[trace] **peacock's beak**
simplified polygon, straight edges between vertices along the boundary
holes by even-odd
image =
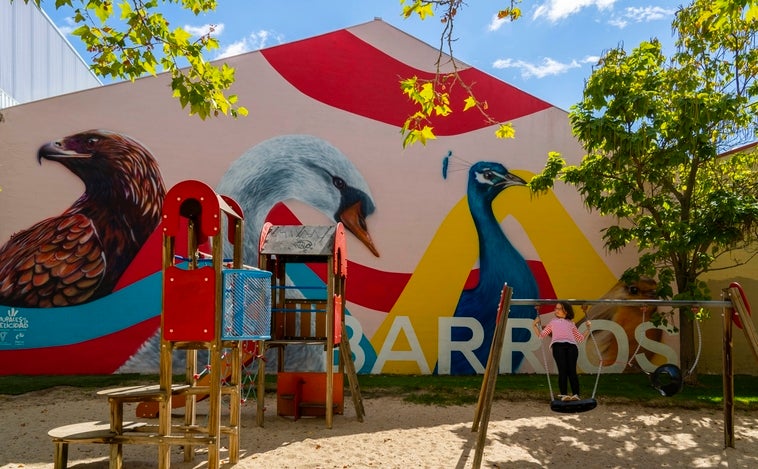
[[[520,177],[514,174],[510,173],[508,173],[505,179],[504,183],[506,187],[510,186],[523,185],[527,185],[526,181]]]
[[[348,230],[356,236],[376,257],[381,257],[375,246],[367,229],[365,218],[363,215],[360,200],[338,214],[340,220]]]

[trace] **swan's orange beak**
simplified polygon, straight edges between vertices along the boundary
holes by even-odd
[[[340,220],[348,230],[356,236],[376,257],[381,257],[375,246],[367,229],[366,221],[362,211],[361,202],[357,202],[338,214]]]

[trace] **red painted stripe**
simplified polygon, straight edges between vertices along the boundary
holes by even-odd
[[[416,108],[401,91],[399,81],[416,76],[421,79],[433,79],[435,75],[409,66],[360,39],[346,30],[341,30],[304,40],[265,49],[260,52],[286,81],[303,93],[325,104],[356,114],[396,126],[402,126],[407,117],[416,112]],[[472,67],[460,72],[461,79],[473,86],[473,92],[480,101],[487,101],[490,116],[500,122],[507,122],[549,108],[550,104],[480,71]],[[463,112],[463,102],[467,95],[462,86],[458,85],[449,89],[453,113],[447,117],[431,119],[435,134],[439,136],[460,134],[489,126],[480,112],[474,109]]]
[[[158,331],[160,326],[160,317],[156,316],[126,329],[91,340],[70,345],[17,350],[0,350],[0,375],[66,375],[89,374],[112,374],[130,358],[139,348],[144,343]]]

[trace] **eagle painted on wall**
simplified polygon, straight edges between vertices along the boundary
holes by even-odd
[[[82,180],[85,187],[84,193],[61,215],[45,219],[27,229],[14,234],[0,250],[0,305],[22,307],[52,307],[76,305],[97,299],[111,293],[118,280],[159,223],[165,189],[158,165],[149,151],[139,143],[125,135],[103,130],[90,130],[47,143],[38,150],[38,162],[45,160],[58,162]]]

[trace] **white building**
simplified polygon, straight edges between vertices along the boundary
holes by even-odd
[[[2,0],[0,4],[0,109],[20,104],[100,86],[101,82],[47,15],[32,2]]]

